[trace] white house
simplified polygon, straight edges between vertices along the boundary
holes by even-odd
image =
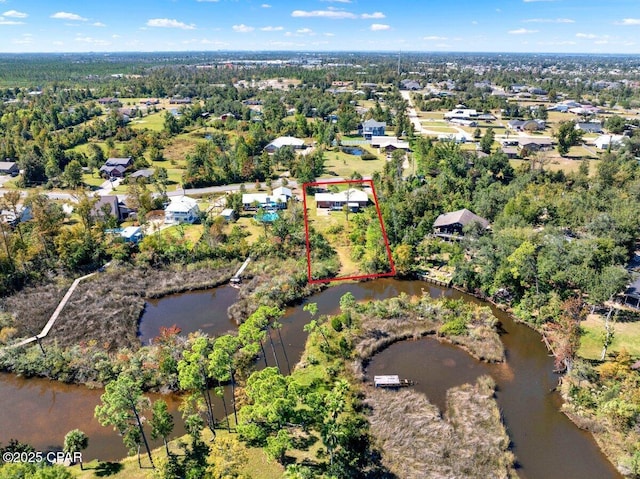
[[[369,200],[367,193],[361,190],[352,188],[347,190],[336,193],[316,193],[315,197],[317,208],[327,208],[341,210],[346,205],[353,211],[357,211],[362,207],[366,206]]]
[[[274,188],[273,191],[273,195],[278,197],[279,196],[284,196],[288,199],[289,199],[293,196],[292,191],[291,189],[281,186],[280,187]]]
[[[184,223],[192,223],[196,222],[199,216],[199,208],[195,199],[185,196],[180,196],[178,197],[172,197],[170,203],[165,209],[165,223],[173,224]]]
[[[246,193],[242,195],[243,208],[246,210],[252,210],[260,207],[265,208],[286,209],[288,197],[284,194],[276,194],[276,189],[273,194],[263,193]]]
[[[285,146],[289,146],[295,149],[302,149],[305,147],[304,140],[289,136],[283,136],[275,139],[267,145],[264,149],[267,153],[273,153],[281,148]]]
[[[460,132],[455,134],[449,133],[442,133],[438,135],[438,141],[447,141],[459,143],[464,143],[471,140],[465,133]]]
[[[597,148],[601,150],[605,150],[610,147],[614,149],[622,146],[624,137],[623,135],[601,135],[593,141]]]
[[[478,113],[476,109],[461,108],[457,108],[444,114],[444,118],[448,120],[456,119],[463,120],[470,120],[478,118]]]
[[[124,239],[125,242],[132,243],[138,243],[142,239],[143,235],[142,228],[139,226],[130,226],[123,228],[119,235]]]

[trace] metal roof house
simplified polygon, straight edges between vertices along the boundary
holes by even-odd
[[[138,243],[142,239],[143,235],[142,228],[139,226],[130,226],[123,228],[119,235],[124,239],[125,242],[132,243]]]
[[[358,126],[358,134],[362,135],[366,140],[371,140],[373,136],[385,136],[386,122],[378,122],[370,118]]]
[[[360,208],[366,206],[369,200],[367,193],[361,190],[352,188],[347,190],[336,193],[316,193],[315,197],[317,208],[327,208],[337,210],[341,210],[346,204],[351,211],[359,211]]]
[[[597,148],[601,150],[607,150],[608,148],[615,149],[620,147],[623,145],[624,135],[602,135],[594,140],[594,143]]]
[[[274,189],[274,194],[260,193],[246,193],[242,195],[242,201],[244,210],[254,210],[259,208],[286,209],[287,207],[287,202],[290,197],[284,194],[277,194]]]
[[[165,209],[165,223],[171,224],[188,223],[193,224],[198,220],[200,212],[196,200],[187,196],[181,196],[177,197],[172,197],[170,203]]]
[[[285,146],[289,146],[295,149],[302,149],[305,147],[304,140],[289,136],[285,136],[277,138],[265,146],[264,150],[268,153],[273,153],[281,148]]]
[[[17,176],[19,174],[19,170],[18,166],[16,162],[8,161],[9,160],[5,161],[0,161],[0,174],[8,174],[13,176]]]

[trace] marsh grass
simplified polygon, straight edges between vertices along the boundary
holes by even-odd
[[[365,404],[369,409],[369,420],[372,432],[382,453],[384,465],[399,477],[408,479],[419,478],[501,478],[505,479],[518,477],[514,468],[515,457],[509,449],[510,442],[501,421],[500,413],[494,398],[495,384],[489,376],[482,376],[474,385],[466,384],[447,391],[447,408],[444,416],[424,395],[409,389],[394,391],[365,386]]]
[[[55,342],[60,346],[68,346],[85,342],[94,341],[111,351],[124,347],[136,349],[141,345],[137,336],[139,319],[144,309],[146,299],[187,291],[213,288],[227,282],[239,266],[239,261],[220,263],[193,264],[188,266],[159,269],[136,268],[126,265],[115,266],[106,271],[80,283],[44,342]],[[66,292],[68,283],[61,284],[44,284],[21,292],[4,300],[4,309],[12,314],[20,336],[28,336],[40,332]]]
[[[408,339],[416,339],[428,335],[437,335],[437,339],[455,344],[464,349],[477,359],[489,362],[502,362],[505,358],[504,348],[497,332],[497,320],[488,308],[457,302],[434,300],[426,296],[418,300],[402,296],[359,306],[360,326],[358,336],[354,341],[354,357],[353,372],[362,379],[366,361],[376,353],[396,342]],[[444,326],[460,319],[464,318],[463,327],[458,334],[445,331]]]

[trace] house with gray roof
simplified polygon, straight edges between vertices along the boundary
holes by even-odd
[[[362,136],[367,140],[371,140],[373,136],[385,136],[386,122],[378,122],[373,119],[369,119],[362,123],[358,127],[358,134]]]
[[[19,169],[17,163],[15,162],[9,161],[7,158],[7,161],[0,161],[0,174],[4,175],[8,175],[17,176],[19,173]]]
[[[460,238],[464,237],[463,230],[467,225],[474,223],[478,223],[482,229],[487,229],[489,226],[489,221],[475,214],[467,209],[463,209],[456,211],[442,214],[438,216],[433,225],[434,235],[449,239],[452,238]]]

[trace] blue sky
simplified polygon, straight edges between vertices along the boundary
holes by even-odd
[[[0,52],[168,51],[201,50],[410,51],[511,52],[640,53],[640,0],[460,0],[438,1],[401,0],[122,0],[0,0]]]

